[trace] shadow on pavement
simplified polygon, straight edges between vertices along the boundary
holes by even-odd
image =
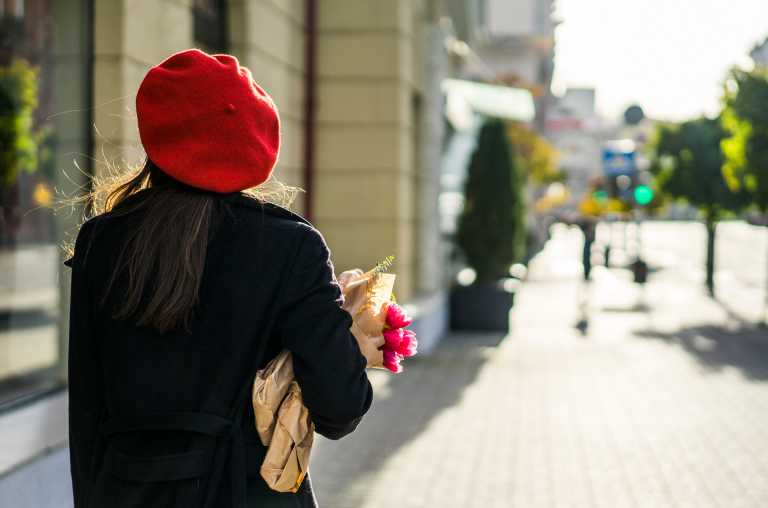
[[[376,390],[373,406],[357,430],[337,445],[323,441],[312,459],[311,476],[320,504],[340,508],[361,506],[365,498],[369,477],[382,470],[383,464],[426,429],[432,419],[459,401],[465,388],[472,384],[483,366],[504,338],[501,334],[455,334],[444,339],[430,356],[422,358],[417,356],[404,362],[404,373],[389,378],[386,384]]]
[[[682,349],[689,353],[704,367],[708,370],[716,372],[726,367],[737,368],[748,380],[759,381],[768,381],[768,331],[742,324],[734,328],[711,325],[685,327],[673,332],[661,332],[654,330],[635,330],[632,334],[641,338],[661,340],[679,345]]]
[[[741,326],[746,327],[753,326],[754,323],[722,299],[715,296],[711,299],[717,303],[726,314],[728,319],[737,323]]]

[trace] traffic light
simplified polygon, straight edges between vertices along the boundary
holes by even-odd
[[[653,200],[654,196],[654,192],[652,188],[646,185],[637,185],[634,190],[634,198],[637,204],[641,206],[646,206]]]
[[[602,205],[606,203],[607,202],[609,197],[608,192],[602,189],[598,189],[593,192],[592,195],[595,200]]]

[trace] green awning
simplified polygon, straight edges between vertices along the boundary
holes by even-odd
[[[528,122],[534,119],[535,113],[534,101],[531,92],[525,89],[453,79],[445,79],[442,84],[442,88],[447,97],[449,109],[456,108],[457,103],[462,103],[474,112],[489,116],[523,122]]]

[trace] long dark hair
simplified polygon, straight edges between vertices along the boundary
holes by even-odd
[[[209,237],[216,209],[216,196],[184,185],[166,175],[148,159],[138,173],[116,187],[106,196],[105,209],[114,217],[134,215],[138,218],[136,225],[125,230],[125,241],[102,299],[101,304],[105,306],[118,277],[124,276],[127,284],[113,313],[115,319],[129,319],[139,325],[149,326],[161,332],[179,329],[189,330],[198,299],[205,262]],[[127,199],[140,192],[142,196],[137,199]]]
[[[199,298],[209,239],[214,232],[220,211],[220,196],[187,186],[169,177],[148,158],[144,163],[127,171],[108,166],[105,176],[91,179],[92,191],[82,196],[62,200],[63,205],[75,207],[83,205],[88,212],[85,217],[107,214],[114,217],[134,215],[139,219],[137,223],[124,231],[125,243],[116,262],[100,304],[105,306],[119,277],[126,277],[127,289],[113,307],[113,318],[126,319],[140,325],[149,326],[163,333],[173,330],[189,330]],[[273,178],[257,187],[243,190],[243,194],[260,201],[289,207],[301,189],[284,184]],[[75,254],[72,242],[63,245],[68,256]]]

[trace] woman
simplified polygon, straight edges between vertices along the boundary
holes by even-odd
[[[190,50],[175,54],[148,72],[136,96],[139,131],[148,159],[141,170],[109,193],[103,213],[82,224],[69,265],[72,269],[69,364],[71,469],[76,508],[316,506],[309,476],[295,495],[271,492],[258,473],[265,451],[256,433],[249,394],[254,374],[285,348],[293,352],[295,374],[318,433],[335,440],[353,431],[372,402],[372,391],[364,368],[381,364],[380,352],[364,357],[350,330],[351,316],[340,308],[341,294],[323,238],[307,221],[290,212],[241,192],[268,180],[279,150],[279,118],[273,102],[234,57]]]

